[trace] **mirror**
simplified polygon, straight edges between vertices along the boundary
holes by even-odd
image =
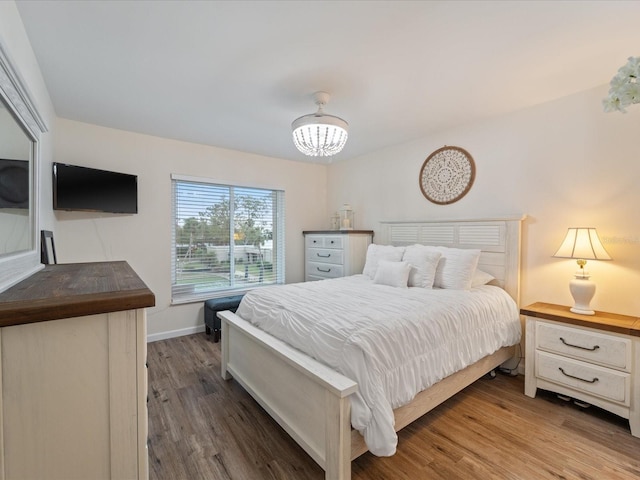
[[[27,251],[33,247],[33,231],[31,223],[31,216],[32,206],[30,200],[32,153],[33,143],[21,126],[13,117],[3,100],[0,104],[0,257],[23,251]]]
[[[41,134],[48,131],[11,60],[5,47],[0,38],[0,292],[31,275],[44,266],[40,262],[39,238],[36,234],[39,227],[38,194],[39,139]]]

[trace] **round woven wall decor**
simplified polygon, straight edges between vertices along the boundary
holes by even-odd
[[[422,165],[419,177],[419,182],[422,193],[431,202],[442,205],[454,203],[466,195],[473,184],[475,177],[475,164],[470,154],[462,148],[453,146],[445,146],[430,154]]]

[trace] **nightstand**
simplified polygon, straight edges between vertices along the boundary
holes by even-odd
[[[640,318],[603,312],[590,316],[571,313],[568,307],[544,303],[535,303],[521,309],[520,313],[526,316],[526,340],[525,395],[534,398],[538,388],[575,398],[604,409],[629,420],[632,435],[640,438]]]

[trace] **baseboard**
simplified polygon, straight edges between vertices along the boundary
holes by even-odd
[[[147,335],[147,343],[150,343],[161,340],[178,337],[192,334],[204,332],[205,330],[205,324],[197,326],[185,328],[177,330],[168,331],[152,334]]]

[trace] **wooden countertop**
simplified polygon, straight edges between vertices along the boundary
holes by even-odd
[[[155,306],[155,296],[126,261],[47,265],[44,269],[10,288],[0,294],[0,327],[88,315],[150,307]]]
[[[520,309],[522,315],[561,322],[634,336],[640,336],[640,317],[636,317],[611,313],[596,311],[595,315],[583,315],[570,312],[571,307],[539,302]]]

